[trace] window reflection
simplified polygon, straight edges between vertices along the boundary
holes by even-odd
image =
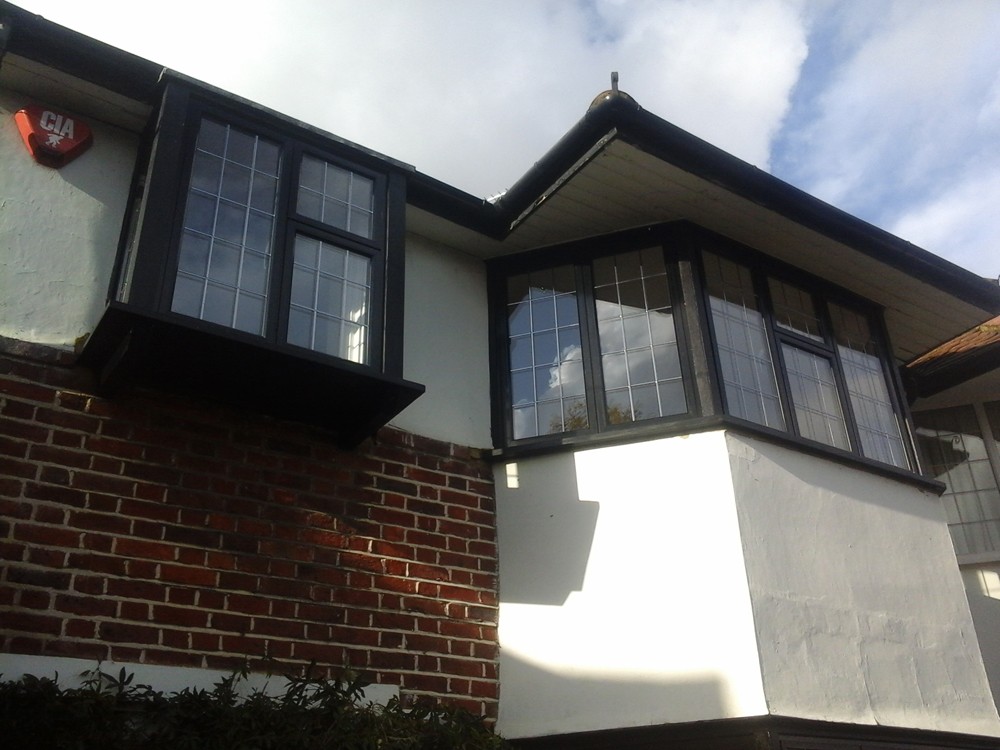
[[[706,278],[720,364],[722,371],[727,407],[730,414],[764,426],[785,430],[785,423],[778,391],[777,382],[763,319],[749,269],[712,253],[704,252]]]
[[[858,427],[864,456],[907,469],[910,463],[904,447],[899,420],[892,402],[886,378],[868,320],[863,316],[840,305],[830,303],[829,308],[850,401]]]
[[[514,276],[508,280],[507,302],[513,427],[515,439],[562,432],[589,427],[589,420],[585,394],[581,341],[575,274],[571,266],[562,267]]]
[[[200,125],[187,195],[171,311],[258,335],[264,332],[267,283],[271,260],[271,240],[275,223],[275,204],[279,150],[277,144],[225,124],[204,118]]]
[[[651,247],[507,277],[506,297],[507,353],[509,358],[510,416],[514,440],[599,427],[626,423],[688,413],[688,408],[663,247]],[[579,288],[577,280],[589,277],[594,286]]]
[[[651,248],[602,258],[594,263],[595,288],[594,292],[604,385],[606,418],[611,425],[687,412],[668,283],[661,248]]]
[[[287,342],[292,344],[363,364],[368,362],[367,336],[369,325],[369,309],[371,261],[365,256],[304,235],[297,235],[295,241]]]

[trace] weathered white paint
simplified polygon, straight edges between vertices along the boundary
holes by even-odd
[[[96,669],[117,679],[122,669],[132,677],[131,685],[147,685],[167,695],[189,688],[209,691],[224,678],[229,677],[233,673],[215,670],[118,662],[97,662],[74,658],[12,654],[2,653],[0,657],[0,674],[4,681],[17,680],[26,675],[57,680],[63,688],[76,688],[81,686],[89,673]],[[251,673],[237,682],[238,694],[246,696],[255,690],[278,695],[287,685],[287,680],[281,675],[270,675]],[[398,686],[374,684],[364,688],[364,701],[384,705],[391,697],[398,697]]]
[[[989,689],[979,647],[940,502],[934,493],[759,440],[731,434],[727,436],[768,709],[771,714],[847,722],[1000,735],[1000,722]]]
[[[0,92],[0,223],[0,336],[71,349],[79,337],[92,331],[104,307],[126,205],[128,190],[138,145],[138,135],[90,118],[84,118],[94,132],[93,148],[59,170],[38,165],[29,155],[15,127],[13,112],[38,101],[10,92]]]
[[[460,444],[483,448],[491,447],[489,388],[488,320],[485,267],[482,261],[414,235],[407,236],[404,342],[404,373],[407,378],[425,384],[426,392],[392,422],[399,428],[427,436]]]
[[[509,738],[762,714],[766,711],[724,434],[711,433],[520,460],[515,467],[497,467],[500,592],[501,687],[498,729]]]

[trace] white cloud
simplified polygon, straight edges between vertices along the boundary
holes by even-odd
[[[59,22],[378,150],[476,195],[489,195],[511,185],[583,115],[591,99],[608,85],[611,70],[621,72],[621,86],[649,111],[868,220],[899,232],[985,274],[995,272],[990,239],[992,211],[963,185],[991,191],[1000,163],[995,147],[1000,132],[1000,3],[971,0],[842,0],[831,2],[788,0],[524,0],[329,1],[177,0],[153,19],[122,0],[19,0],[24,6]],[[961,255],[957,233],[930,225],[936,215],[945,227],[964,199]]]
[[[973,200],[964,211],[966,228],[961,245],[953,232],[930,231],[929,216],[947,217],[954,212],[929,211],[931,207],[955,206],[960,199],[976,199],[965,186],[993,187],[1000,169],[996,146],[1000,131],[1000,4],[973,0],[866,2],[828,4],[814,19],[813,50],[826,52],[827,58],[807,62],[804,71],[823,82],[806,97],[797,99],[780,143],[785,150],[775,156],[779,174],[824,199],[918,243],[935,238],[931,248],[986,275],[995,256],[987,241],[995,208],[976,214],[989,203]],[[907,235],[919,224],[919,234]]]
[[[977,175],[971,175],[957,184],[948,185],[938,196],[924,204],[909,207],[888,230],[934,252],[944,255],[957,264],[993,279],[1000,277],[1000,210],[1000,169]]]
[[[280,3],[176,0],[154,20],[135,12],[135,4],[118,1],[22,0],[23,4],[55,20],[415,165],[421,171],[482,196],[509,186],[583,116],[592,98],[608,86],[611,70],[621,71],[621,84],[642,106],[756,164],[767,165],[771,137],[780,125],[805,52],[805,34],[797,0],[669,0],[581,0],[510,0],[502,4],[484,0],[357,3],[353,1],[290,0]]]

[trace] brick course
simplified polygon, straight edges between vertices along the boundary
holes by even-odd
[[[489,466],[477,451],[386,428],[353,452],[338,450],[321,430],[157,393],[138,392],[107,399],[95,395],[90,375],[45,350],[38,359],[0,354],[0,605],[0,651],[224,669],[288,670],[312,662],[332,675],[345,668],[364,670],[374,681],[398,685],[404,697],[446,698],[495,718],[497,697],[496,558],[493,488]]]

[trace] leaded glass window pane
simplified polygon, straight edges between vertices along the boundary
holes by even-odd
[[[728,410],[731,415],[783,431],[785,426],[773,363],[759,302],[753,288],[752,277],[749,269],[712,253],[704,252],[704,259],[707,285]]]
[[[606,402],[606,416],[609,423],[618,424],[687,412],[674,321],[662,250],[653,248],[614,255],[595,261],[595,299]]]
[[[973,407],[968,405],[915,413],[914,420],[917,426],[917,439],[931,475],[945,483],[947,488],[943,498],[956,553],[962,555],[1000,551],[1000,489],[992,469],[983,436]],[[999,432],[996,422],[990,421],[994,431]]]
[[[514,440],[587,428],[590,424],[585,394],[580,326],[575,275],[572,266],[561,267],[512,276],[508,279],[507,294],[508,342],[512,396],[511,402]]]
[[[268,278],[272,255],[271,246],[275,222],[275,199],[280,149],[278,145],[251,133],[205,118],[200,125],[188,188],[176,277],[171,306],[172,311],[257,335],[264,333]]]
[[[803,437],[846,450],[851,449],[843,411],[838,392],[832,364],[828,358],[811,353],[786,343],[782,349],[791,394],[791,398],[799,434]]]
[[[369,239],[373,236],[374,220],[374,183],[372,179],[340,166],[306,155],[301,160],[296,210],[300,214]]]
[[[799,288],[770,277],[768,281],[775,323],[779,326],[817,341],[823,340],[818,314],[811,295]]]
[[[287,342],[362,364],[368,364],[368,338],[370,322],[371,282],[371,261],[367,256],[300,234],[295,237]]]
[[[909,468],[909,460],[905,449],[899,420],[891,399],[885,373],[868,320],[863,315],[832,302],[829,308],[848,392],[861,440],[862,454],[878,461],[903,468]]]

